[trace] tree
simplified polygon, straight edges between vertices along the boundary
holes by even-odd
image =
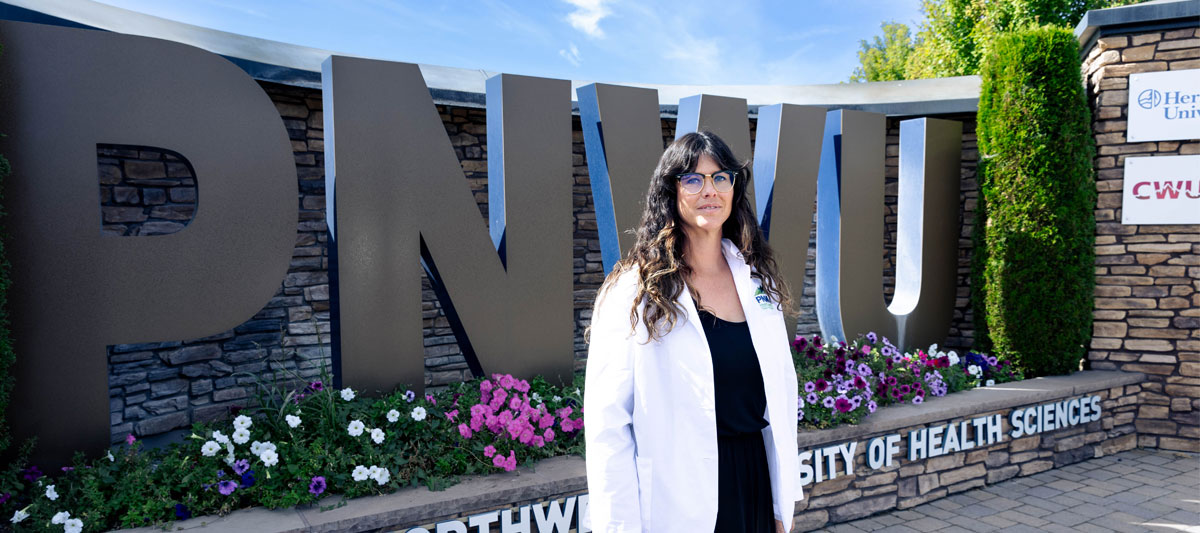
[[[898,43],[897,36],[903,35],[906,42],[909,30],[904,24],[888,23],[883,25],[883,37],[875,36],[873,46],[862,40],[859,55],[860,65],[851,77],[851,81],[877,81],[895,79],[914,79],[978,74],[980,62],[993,42],[1001,35],[1012,31],[1047,25],[1071,30],[1088,10],[1138,3],[1146,0],[923,0],[922,9],[925,19],[918,26],[918,32],[906,51]],[[894,57],[905,56],[902,75],[897,76]],[[880,77],[872,78],[870,73],[880,73]]]
[[[872,43],[861,39],[858,55],[860,66],[855,69],[849,81],[888,81],[905,79],[905,71],[907,62],[915,44],[910,35],[910,31],[907,25],[893,21],[881,24],[883,36],[875,36]]]

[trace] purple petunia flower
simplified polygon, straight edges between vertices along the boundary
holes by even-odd
[[[923,396],[918,395],[913,398],[912,401],[913,404],[921,404],[923,401]]]
[[[187,506],[181,503],[177,503],[174,507],[175,515],[179,520],[185,520],[190,519],[192,515],[190,511]]]
[[[823,379],[818,379],[815,384],[816,391],[825,391],[828,387],[828,383]]]
[[[825,397],[822,401],[822,405],[827,408],[833,408],[835,404],[834,398],[832,397]]]
[[[819,396],[814,392],[810,392],[806,397],[807,403],[812,404],[816,404],[819,400]]]
[[[857,369],[859,375],[866,376],[870,376],[874,373],[869,366],[865,363],[860,363]]]
[[[238,483],[234,481],[230,480],[225,480],[218,483],[218,489],[221,494],[226,496],[232,494],[238,487]]]
[[[327,488],[326,479],[322,476],[315,476],[311,478],[309,489],[310,494],[320,496]]]
[[[314,381],[309,384],[309,387],[312,391],[317,392],[323,391],[324,389],[323,383],[320,381]]]
[[[805,383],[804,388],[805,392],[809,392],[810,393],[815,391],[816,390],[815,385],[812,381],[809,381]]]
[[[8,502],[11,498],[11,494],[9,493],[3,493],[0,497],[0,505],[4,505],[3,504]]]
[[[868,402],[867,406],[869,414],[870,413],[874,413],[877,409],[878,407],[876,402],[872,400]]]
[[[998,358],[994,356],[988,356],[987,359],[988,364],[992,367],[996,367],[998,364]]]
[[[877,342],[877,337],[876,333],[872,332],[869,332],[866,336],[868,341],[873,344]]]
[[[232,468],[235,474],[240,475],[244,474],[250,467],[248,459],[242,459],[233,463]]]
[[[256,481],[253,470],[249,470],[241,475],[241,488],[249,488],[255,485]]]
[[[406,391],[403,396],[406,401],[410,403],[414,401],[416,396],[415,394],[416,393],[411,390],[406,390]]]
[[[850,360],[846,360],[848,361],[845,361],[845,372],[852,372],[855,370],[855,366],[854,361]]]
[[[23,470],[23,478],[28,482],[34,482],[39,478],[44,476],[39,467],[35,466],[31,466]]]
[[[846,413],[853,410],[853,404],[847,399],[843,397],[839,397],[835,402],[835,407],[838,412]]]
[[[902,395],[906,395],[910,393],[912,390],[910,386],[908,385],[900,385],[899,390]]]

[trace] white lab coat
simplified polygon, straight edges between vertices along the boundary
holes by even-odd
[[[592,316],[584,405],[586,456],[591,528],[598,532],[672,532],[705,533],[714,531],[718,499],[718,459],[712,359],[706,338],[691,293],[686,288],[677,301],[686,312],[666,336],[646,344],[647,333],[639,318],[635,336],[631,336],[630,311],[636,291],[637,273],[625,272],[605,294],[598,295]],[[803,497],[798,477],[797,422],[797,380],[783,315],[775,303],[755,294],[761,285],[732,242],[723,238],[722,245],[750,331],[764,381],[769,426],[762,430],[771,480],[775,518],[790,530],[795,502]]]

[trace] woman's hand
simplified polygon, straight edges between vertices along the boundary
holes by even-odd
[[[775,522],[776,527],[775,529],[776,533],[788,533],[784,526],[784,525],[781,521],[777,520]]]

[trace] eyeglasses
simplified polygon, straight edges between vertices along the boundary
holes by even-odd
[[[693,173],[680,174],[676,176],[685,191],[689,194],[696,194],[702,191],[706,177],[711,179],[715,190],[721,193],[729,192],[733,189],[734,183],[737,175],[737,171],[729,170],[721,170],[711,174]]]

